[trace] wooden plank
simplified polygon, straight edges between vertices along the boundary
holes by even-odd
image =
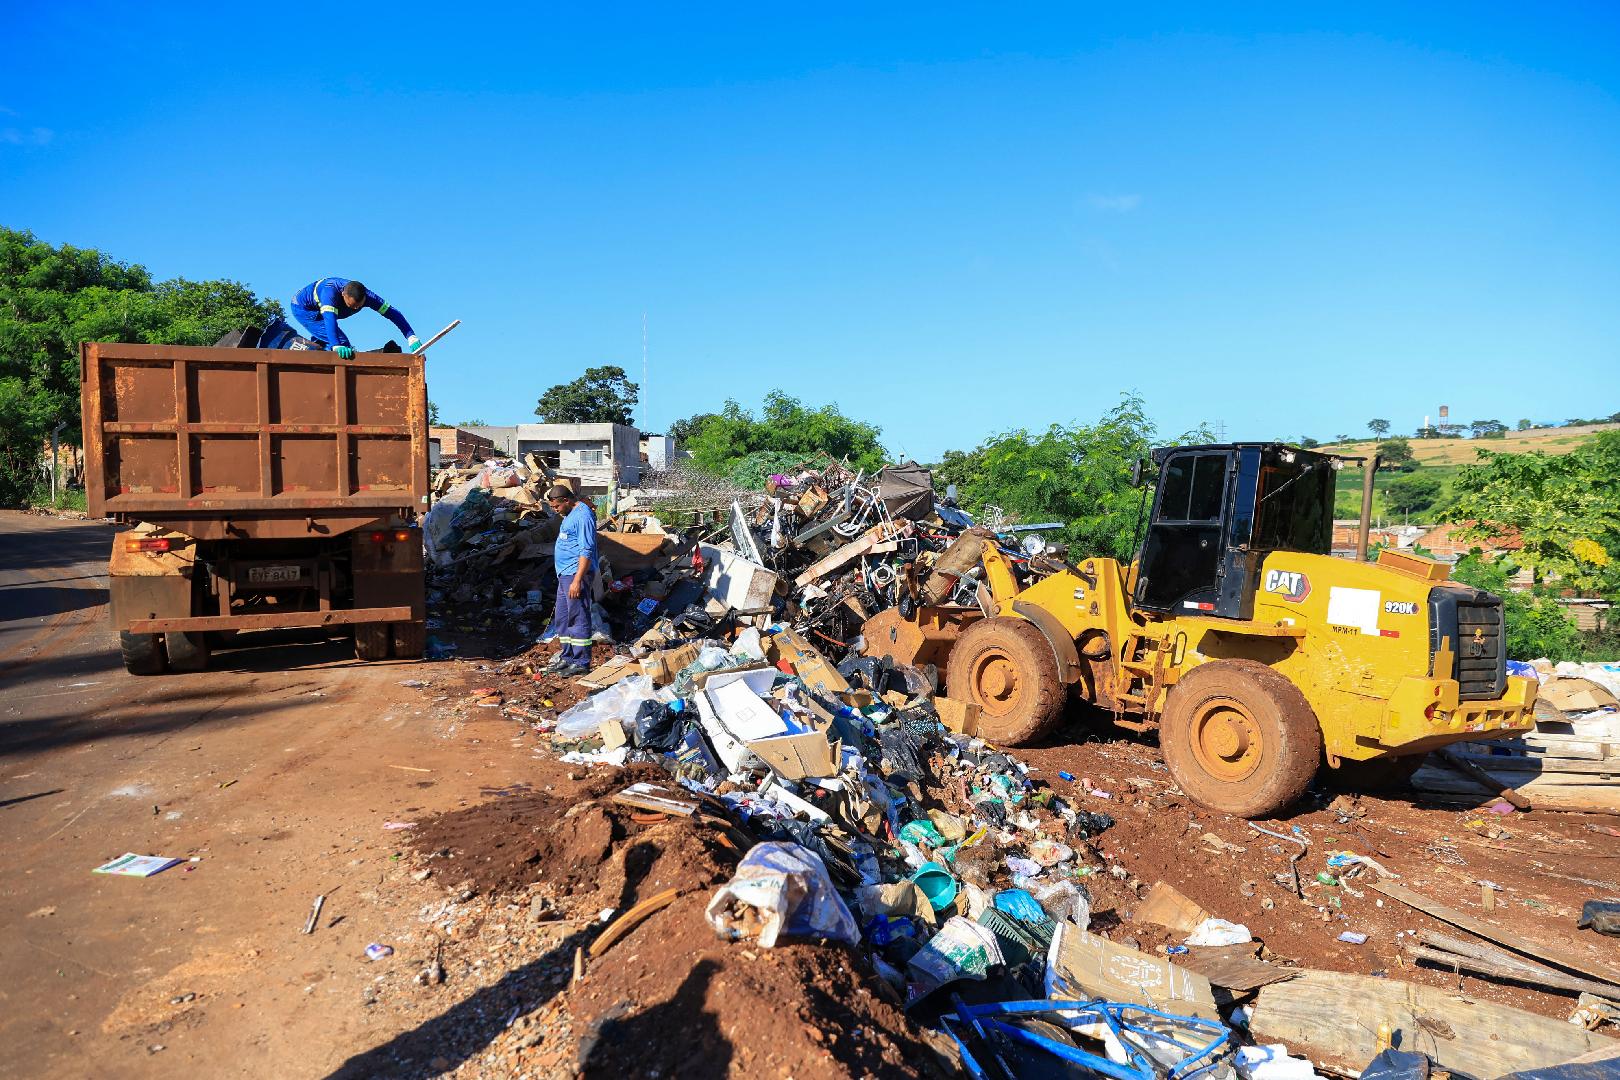
[[[1592,777],[1620,777],[1620,759],[1602,760],[1585,760],[1557,757],[1456,755],[1458,759],[1467,761],[1494,774],[1530,774],[1534,775],[1563,774],[1578,774],[1588,777],[1584,782],[1595,782]]]
[[[1261,988],[1249,1026],[1257,1042],[1281,1042],[1320,1065],[1351,1072],[1362,1069],[1377,1052],[1379,1027],[1388,1024],[1396,1048],[1426,1053],[1439,1067],[1478,1077],[1496,1077],[1519,1070],[1547,1067],[1598,1049],[1620,1046],[1620,1042],[1563,1021],[1402,981],[1358,975],[1312,970],[1288,981]]]
[[[870,529],[861,537],[839,548],[810,566],[795,579],[794,588],[801,589],[861,556],[875,551],[885,540],[885,534],[891,531],[889,526],[880,524]]]
[[[1515,935],[1401,885],[1389,881],[1376,880],[1367,882],[1369,887],[1387,896],[1449,924],[1466,930],[1512,951],[1553,966],[1581,973],[1604,982],[1620,984],[1620,972],[1598,962],[1575,956]]]
[[[1416,959],[1426,960],[1447,970],[1459,970],[1504,980],[1518,982],[1544,989],[1593,994],[1609,999],[1620,997],[1620,986],[1581,978],[1526,959],[1483,942],[1469,942],[1423,930],[1419,935],[1424,945],[1408,943],[1403,947]]]
[[[1615,806],[1615,790],[1613,786],[1589,786],[1577,787],[1532,783],[1520,785],[1519,790],[1531,796],[1538,810],[1595,813],[1620,815],[1620,809]],[[1478,782],[1445,769],[1425,765],[1412,777],[1412,788],[1423,795],[1443,801],[1478,804],[1487,800],[1487,792]]]
[[[1254,954],[1258,946],[1252,944],[1212,947],[1191,947],[1188,954],[1176,958],[1178,965],[1203,975],[1212,985],[1240,993],[1251,991],[1263,986],[1295,978],[1301,973],[1301,969],[1285,967],[1260,960]]]
[[[679,894],[679,890],[672,887],[636,904],[613,921],[589,947],[589,956],[594,960],[604,953],[621,938],[625,936],[647,917],[672,903]]]
[[[1528,798],[1508,786],[1503,786],[1483,768],[1469,759],[1457,756],[1442,748],[1436,754],[1437,759],[1455,768],[1483,784],[1496,795],[1520,810],[1531,810],[1531,804]]]

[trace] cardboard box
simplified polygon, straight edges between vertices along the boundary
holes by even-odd
[[[1052,996],[1077,1000],[1097,999],[1146,1005],[1171,1014],[1189,1015],[1220,1022],[1209,979],[1189,970],[1090,933],[1069,922],[1060,922],[1050,955],[1054,958],[1053,970],[1063,982]]]
[[[981,707],[976,703],[937,695],[933,700],[933,704],[942,722],[949,730],[972,737],[978,735]]]
[[[768,692],[777,674],[774,668],[761,664],[757,667],[712,673],[694,681],[697,686],[696,699],[701,724],[711,744],[727,770],[736,771],[759,761],[744,743],[749,739],[765,738],[786,732],[787,725],[759,696]],[[762,708],[775,718],[775,727],[770,726],[770,718],[761,713]],[[739,690],[726,690],[735,685]]]
[[[767,644],[767,656],[773,662],[785,661],[793,666],[797,675],[808,687],[823,693],[835,695],[849,690],[849,684],[815,647],[810,645],[803,637],[791,630],[782,630],[769,637]]]
[[[662,687],[673,682],[680,672],[694,663],[700,651],[699,646],[693,643],[675,649],[663,650],[650,654],[641,663],[642,672],[652,677],[655,687]]]
[[[816,729],[805,733],[789,734],[747,741],[747,748],[783,777],[792,780],[831,777],[838,773],[842,754],[841,743],[830,737],[831,722],[818,721]]]

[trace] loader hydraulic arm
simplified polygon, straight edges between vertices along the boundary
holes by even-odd
[[[1010,606],[1021,589],[1006,556],[992,543],[986,543],[981,558],[985,573],[985,581],[990,591],[993,612],[1000,613],[1005,606],[1010,612]]]

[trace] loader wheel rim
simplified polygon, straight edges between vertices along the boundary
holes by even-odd
[[[976,661],[973,671],[973,683],[981,708],[993,715],[1003,715],[1015,709],[1023,692],[1022,682],[1017,664],[1012,658],[998,650],[990,650]]]
[[[1226,698],[1218,698],[1204,704],[1193,718],[1193,752],[1199,764],[1211,777],[1223,782],[1240,782],[1252,775],[1260,765],[1264,747],[1263,732],[1251,713],[1239,702]]]

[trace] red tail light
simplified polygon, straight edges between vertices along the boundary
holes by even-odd
[[[389,533],[377,531],[369,534],[369,538],[372,543],[379,544],[387,542],[390,538]]]
[[[127,552],[169,552],[171,542],[169,538],[136,537],[126,537],[125,546]]]

